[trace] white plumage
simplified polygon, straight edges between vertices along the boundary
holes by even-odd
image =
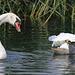
[[[20,28],[21,21],[19,17],[13,13],[7,13],[0,15],[0,25],[6,22],[7,22],[12,25],[16,27],[17,31],[20,32],[21,31]],[[0,41],[0,59],[5,59],[7,56],[5,49],[1,43]]]
[[[56,36],[56,35],[51,36],[47,39],[49,39],[49,41],[53,41],[52,46],[60,46],[65,43],[65,40],[70,40],[71,42],[75,42],[75,35],[70,33],[60,33],[60,34]]]
[[[1,43],[0,41],[0,59],[5,59],[7,56],[5,49]]]
[[[57,46],[57,48],[53,48],[52,49],[53,53],[56,54],[70,54],[69,48],[69,44],[66,43],[65,40],[70,40],[71,42],[75,42],[75,35],[70,33],[60,33],[60,34],[56,36],[56,35],[51,36],[47,39],[49,39],[49,41],[53,41],[52,46],[53,47],[53,46]]]

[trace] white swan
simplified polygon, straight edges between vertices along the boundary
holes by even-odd
[[[71,54],[73,52],[70,53],[70,50],[75,49],[75,48],[74,48],[70,45],[69,47],[69,45],[66,41],[65,43],[65,40],[70,40],[71,42],[75,42],[75,35],[70,33],[60,33],[60,34],[56,36],[56,35],[51,36],[47,39],[49,39],[49,41],[53,41],[52,46],[52,47],[55,46],[60,46],[56,48],[52,48],[53,53],[55,54]],[[73,48],[69,49],[70,46],[71,46]],[[73,51],[74,53],[74,50]]]
[[[0,15],[0,25],[1,25],[6,22],[7,22],[15,27],[18,32],[21,32],[20,25],[21,25],[21,21],[19,17],[13,13],[7,13]],[[0,41],[0,59],[5,59],[7,56],[5,49],[1,43]]]
[[[47,39],[49,39],[49,41],[53,41],[52,46],[52,47],[55,46],[60,46],[65,43],[65,40],[70,40],[71,42],[75,42],[75,35],[70,33],[60,33],[60,34],[56,36],[56,35],[51,36]]]

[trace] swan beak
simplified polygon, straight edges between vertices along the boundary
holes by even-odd
[[[16,30],[19,32],[21,32],[20,25],[20,23],[18,22],[15,23],[16,27]]]

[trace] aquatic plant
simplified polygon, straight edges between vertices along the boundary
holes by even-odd
[[[8,75],[11,75],[11,71],[12,65],[12,59],[11,57],[10,62],[9,73]]]
[[[44,27],[48,21],[49,21],[51,17],[57,16],[57,17],[61,18],[61,23],[63,27],[64,30],[66,23],[65,25],[67,18],[71,19],[71,28],[73,31],[74,25],[74,18],[75,12],[74,14],[75,9],[74,11],[75,7],[75,5],[74,0],[0,0],[0,12],[1,14],[7,12],[11,11],[15,13],[21,17],[23,19],[21,20],[26,20],[26,16],[30,16],[31,20],[35,21],[33,20],[39,20],[44,18],[44,23],[40,26]]]
[[[67,17],[68,15],[70,19],[71,16],[71,27],[73,30],[74,26],[73,28],[74,17],[74,13],[75,9],[74,11],[75,7],[74,0],[35,0],[35,2],[34,2],[30,17],[34,20],[38,19],[38,20],[42,18],[46,17],[46,21],[42,24],[44,25],[41,25],[42,27],[45,26],[48,21],[52,16],[52,15],[56,15],[57,17],[61,17],[61,22],[63,25],[63,30],[65,27],[65,23],[68,17]]]

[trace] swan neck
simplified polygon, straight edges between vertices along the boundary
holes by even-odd
[[[8,14],[3,14],[1,15],[0,16],[0,25],[1,25],[6,22],[8,21],[6,19]]]

